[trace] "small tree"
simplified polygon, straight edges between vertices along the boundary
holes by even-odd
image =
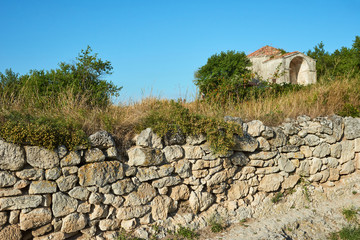
[[[47,102],[50,97],[54,98],[59,94],[70,90],[79,97],[86,96],[89,106],[106,106],[111,103],[111,97],[117,96],[122,87],[118,87],[111,82],[104,80],[102,76],[110,74],[113,68],[109,61],[104,61],[98,57],[96,53],[91,55],[92,49],[88,46],[86,50],[82,50],[76,59],[76,62],[71,64],[62,62],[59,64],[59,68],[48,70],[31,70],[28,74],[22,75],[16,74],[10,69],[5,71],[5,74],[0,73],[0,94],[10,94],[15,98],[20,97],[34,101],[38,98],[38,102]]]
[[[216,91],[227,91],[236,90],[239,86],[244,84],[244,80],[249,79],[247,76],[251,73],[250,69],[247,67],[251,66],[251,63],[244,52],[235,52],[233,49],[232,51],[222,52],[219,54],[215,54],[208,58],[207,63],[196,71],[194,83],[199,89],[200,93],[206,96],[212,95]]]

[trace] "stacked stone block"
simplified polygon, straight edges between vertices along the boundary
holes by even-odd
[[[227,218],[240,220],[252,216],[251,207],[261,203],[269,194],[294,188],[301,178],[313,184],[326,184],[330,186],[342,176],[355,172],[360,166],[360,119],[334,116],[311,119],[302,115],[295,120],[289,120],[278,127],[269,127],[256,120],[244,124],[239,118],[226,117],[226,121],[234,121],[243,126],[244,136],[234,136],[236,143],[232,150],[225,154],[217,154],[212,151],[204,135],[186,137],[179,133],[160,138],[149,129],[143,131],[134,139],[134,145],[127,152],[127,156],[119,156],[114,140],[109,133],[102,131],[90,136],[91,148],[80,148],[70,152],[62,145],[54,151],[35,146],[19,146],[0,140],[0,239],[65,239],[69,238],[86,239],[116,239],[117,232],[122,228],[129,231],[134,231],[139,237],[147,238],[153,224],[157,224],[167,229],[174,230],[179,224],[193,228],[205,227],[210,216],[215,213]]]

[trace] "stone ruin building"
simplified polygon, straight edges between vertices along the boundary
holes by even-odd
[[[301,52],[297,51],[286,53],[282,50],[269,46],[265,46],[248,55],[248,57],[252,63],[251,69],[256,74],[259,79],[268,81],[274,83],[288,83],[306,85],[316,83],[316,61]]]

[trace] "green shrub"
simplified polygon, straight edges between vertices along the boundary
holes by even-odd
[[[360,240],[360,226],[345,226],[337,233],[332,233],[329,238],[331,240]]]
[[[60,145],[64,145],[71,150],[80,145],[88,145],[88,139],[85,133],[79,125],[64,118],[40,117],[36,117],[29,115],[25,115],[18,112],[13,112],[4,116],[3,120],[0,124],[0,136],[6,140],[6,141],[18,144],[25,144],[41,146],[49,149],[53,149]]]
[[[223,219],[221,219],[221,217],[215,214],[216,215],[212,215],[208,221],[208,222],[210,226],[210,228],[213,233],[217,233],[223,231],[225,227],[225,225]]]
[[[139,124],[138,129],[141,130],[148,127],[152,128],[154,132],[163,138],[166,134],[177,133],[179,132],[185,135],[194,135],[205,134],[210,145],[214,152],[223,154],[229,151],[234,145],[234,134],[243,135],[241,126],[234,123],[226,122],[223,119],[208,117],[190,112],[187,108],[183,107],[181,104],[174,101],[168,102],[159,102],[157,106],[144,118],[141,124]]]
[[[343,209],[342,212],[342,213],[347,221],[350,222],[357,222],[357,219],[358,209],[356,209],[353,205],[352,207]]]
[[[275,203],[273,204],[280,202],[281,201],[283,197],[283,193],[279,192],[277,193],[276,193],[274,197],[271,199],[272,203]]]
[[[28,74],[22,75],[14,73],[11,69],[7,69],[4,74],[0,72],[0,95],[4,97],[10,97],[16,100],[21,99],[33,107],[41,108],[48,105],[48,98],[54,98],[64,92],[71,91],[74,95],[83,96],[87,96],[87,103],[91,106],[108,106],[111,102],[111,97],[117,96],[121,88],[116,86],[112,83],[102,79],[103,76],[110,74],[113,68],[109,61],[104,61],[98,57],[96,53],[91,55],[92,49],[88,46],[86,50],[82,50],[76,59],[75,63],[70,64],[62,62],[59,64],[59,68],[48,70],[31,70]]]
[[[345,104],[342,110],[337,113],[339,115],[343,117],[349,116],[354,117],[360,117],[360,106],[355,106],[350,103],[345,103]]]
[[[198,234],[191,229],[183,226],[179,226],[179,228],[176,232],[175,234],[176,236],[184,238],[189,240],[193,240],[198,238],[199,234]]]

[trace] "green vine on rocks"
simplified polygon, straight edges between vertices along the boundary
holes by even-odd
[[[168,102],[159,102],[158,106],[155,107],[142,122],[139,126],[138,131],[150,127],[157,134],[163,138],[168,132],[175,133],[180,132],[185,135],[190,136],[205,134],[208,142],[213,151],[220,154],[224,154],[230,150],[231,150],[235,143],[234,140],[234,134],[241,136],[244,134],[240,125],[234,123],[226,122],[222,119],[208,117],[198,114],[192,113],[186,108],[179,103],[172,101]]]
[[[0,124],[0,135],[5,141],[17,144],[26,145],[35,145],[48,148],[52,150],[61,145],[65,145],[68,149],[72,150],[77,146],[83,145],[88,146],[88,139],[84,131],[76,124],[63,118],[41,117],[36,117],[15,112],[12,112],[4,117]]]

